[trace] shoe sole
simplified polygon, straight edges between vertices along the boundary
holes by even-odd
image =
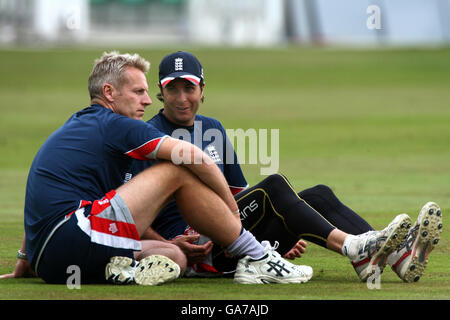
[[[266,275],[249,275],[241,273],[235,274],[234,279],[234,283],[247,284],[257,284],[284,283],[288,284],[299,283],[305,283],[309,281],[313,276],[313,272],[312,267],[309,275],[302,276],[294,278],[288,278]]]
[[[387,260],[388,255],[394,251],[400,243],[404,241],[408,231],[411,225],[411,221],[410,217],[406,214],[399,214],[389,225],[394,224],[394,227],[383,245],[374,256],[370,259],[368,267],[361,271],[360,276],[361,281],[367,281],[368,278],[376,273],[377,273],[376,267],[378,267],[378,273],[381,274],[386,266]]]
[[[257,276],[235,275],[234,280],[235,283],[244,284],[287,284],[304,283],[308,282],[308,281],[311,277],[284,279],[280,279],[276,277],[273,277],[265,275]]]
[[[139,261],[136,271],[134,279],[137,284],[146,286],[159,285],[177,279],[180,275],[180,267],[175,262],[168,258],[164,256],[158,255],[151,255]]]
[[[413,245],[410,257],[411,261],[402,268],[407,270],[406,271],[401,279],[406,282],[418,282],[424,272],[428,262],[428,256],[433,249],[438,244],[442,230],[442,216],[440,208],[435,202],[429,202],[422,208],[417,221],[420,225],[416,239]]]
[[[111,258],[109,263],[105,266],[105,276],[107,281],[116,284],[129,284],[134,282],[134,276],[126,273],[127,272],[123,272],[133,264],[134,260],[130,258],[121,256],[116,256]]]

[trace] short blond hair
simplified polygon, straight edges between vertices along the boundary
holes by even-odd
[[[102,88],[105,83],[109,83],[118,88],[125,82],[125,71],[127,67],[133,67],[141,70],[145,75],[150,68],[150,63],[136,53],[132,55],[127,53],[125,54],[121,54],[116,51],[108,52],[104,52],[102,56],[94,62],[94,66],[88,80],[88,89],[91,99],[98,97],[103,97]]]

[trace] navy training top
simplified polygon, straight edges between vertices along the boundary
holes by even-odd
[[[32,267],[44,242],[55,225],[66,215],[78,209],[82,200],[92,201],[101,198],[108,192],[119,187],[124,182],[123,177],[133,158],[141,160],[154,159],[161,143],[167,136],[153,126],[142,121],[129,118],[115,113],[111,110],[99,105],[94,104],[74,114],[58,129],[49,137],[36,154],[29,172],[26,188],[24,215],[26,238],[26,251]]]

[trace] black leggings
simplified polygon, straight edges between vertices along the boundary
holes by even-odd
[[[277,251],[282,255],[286,254],[300,239],[304,239],[326,248],[326,240],[331,231],[336,228],[351,234],[360,234],[372,229],[368,223],[349,208],[342,204],[329,187],[320,185],[305,190],[297,194],[285,177],[279,174],[273,174],[256,185],[236,195],[235,197],[240,210],[243,227],[252,232],[258,241],[268,240],[273,244],[276,240],[280,243]],[[226,258],[219,246],[214,246],[213,251],[213,264],[220,271],[232,271],[238,260]]]
[[[317,186],[307,189],[298,193],[298,195],[316,210],[327,220],[339,229],[349,234],[355,235],[364,233],[373,229],[366,221],[351,209],[342,203],[328,186],[324,185],[317,185]]]

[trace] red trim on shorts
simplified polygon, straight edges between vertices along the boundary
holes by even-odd
[[[91,201],[81,200],[80,203],[79,207],[75,210],[74,210],[65,216],[66,219],[70,217],[75,211],[88,205],[92,204],[92,202]]]
[[[104,197],[103,198],[99,200],[95,200],[92,205],[91,214],[92,215],[96,215],[100,213],[106,209],[107,208],[111,206],[110,201],[116,194],[115,190],[111,190],[110,192],[106,193]]]
[[[105,195],[102,199],[93,201],[81,200],[79,206],[77,210],[88,205],[92,205],[90,213],[87,218],[90,220],[90,225],[91,230],[98,232],[120,237],[122,237],[140,241],[140,237],[137,230],[135,224],[119,221],[107,219],[99,216],[98,215],[111,206],[110,200],[116,195],[116,190],[112,190],[105,194]],[[76,210],[75,210],[65,216],[69,218]]]
[[[91,229],[95,231],[120,237],[130,238],[136,240],[140,241],[140,238],[135,225],[129,223],[118,221],[111,220],[92,215],[91,214],[88,218],[91,224]]]

